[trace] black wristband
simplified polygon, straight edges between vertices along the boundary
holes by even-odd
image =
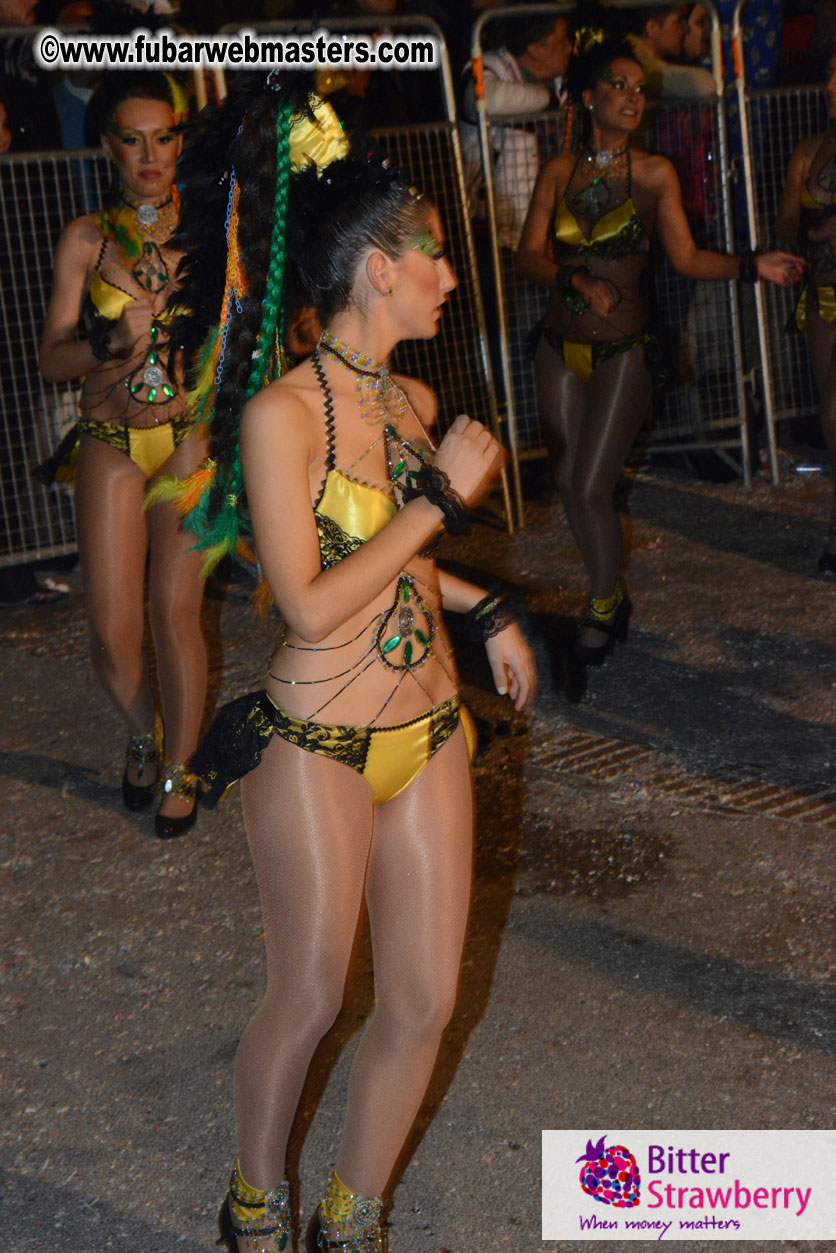
[[[755,250],[746,250],[738,255],[740,263],[739,273],[738,277],[741,282],[752,283],[757,282],[759,278],[756,263],[759,252]]]
[[[483,643],[517,621],[514,602],[515,598],[511,596],[500,585],[496,585],[464,615],[469,638],[475,642]]]
[[[472,523],[471,513],[465,502],[451,486],[449,478],[444,471],[428,462],[422,466],[415,479],[416,488],[420,494],[441,510],[444,516],[444,526],[451,533],[461,533],[468,530]]]
[[[88,340],[91,350],[98,361],[103,362],[110,361],[114,357],[109,344],[110,334],[113,328],[113,321],[97,316],[92,322],[88,332]]]

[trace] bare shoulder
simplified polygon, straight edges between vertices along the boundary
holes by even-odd
[[[558,155],[545,163],[538,176],[538,181],[542,187],[549,187],[564,190],[568,182],[575,165],[576,158],[571,155]]]
[[[241,419],[241,437],[244,442],[260,444],[266,438],[277,439],[283,442],[310,444],[312,411],[320,401],[318,386],[310,362],[304,362],[260,390],[244,406]]]
[[[661,155],[639,149],[631,151],[631,158],[633,177],[638,185],[651,191],[661,192],[674,183],[678,183],[678,177],[675,168],[669,159]]]
[[[94,267],[102,244],[103,238],[95,223],[94,215],[90,214],[74,219],[65,226],[59,239],[56,251],[57,257],[64,265],[72,268],[87,271]]]
[[[61,236],[61,243],[67,246],[80,249],[97,250],[101,247],[103,237],[96,224],[94,215],[87,214],[73,220],[64,227]]]
[[[438,403],[436,394],[433,389],[423,382],[414,378],[394,374],[393,378],[405,394],[410,404],[424,427],[430,429],[436,424],[438,409]]]
[[[803,163],[807,166],[812,161],[821,145],[828,135],[820,133],[803,139],[795,148],[792,155],[791,161],[795,163]]]

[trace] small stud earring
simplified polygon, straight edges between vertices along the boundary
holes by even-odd
[[[393,294],[393,289],[390,285],[386,290],[386,293],[387,297],[391,297]]]

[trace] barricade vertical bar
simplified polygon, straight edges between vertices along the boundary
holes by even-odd
[[[737,0],[732,19],[732,35],[735,72],[735,85],[741,120],[742,156],[750,246],[757,248],[758,233],[749,122],[748,115],[740,17],[746,0]],[[759,341],[761,347],[760,364],[767,444],[771,479],[774,484],[779,483],[779,474],[771,368],[767,349],[768,339],[763,296],[759,283],[755,283],[754,297]]]

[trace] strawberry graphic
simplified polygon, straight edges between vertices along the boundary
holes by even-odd
[[[625,1146],[615,1145],[605,1146],[606,1134],[595,1144],[588,1139],[586,1151],[577,1161],[583,1162],[579,1178],[581,1189],[596,1200],[618,1208],[630,1208],[638,1205],[640,1196],[640,1173],[635,1157]]]

